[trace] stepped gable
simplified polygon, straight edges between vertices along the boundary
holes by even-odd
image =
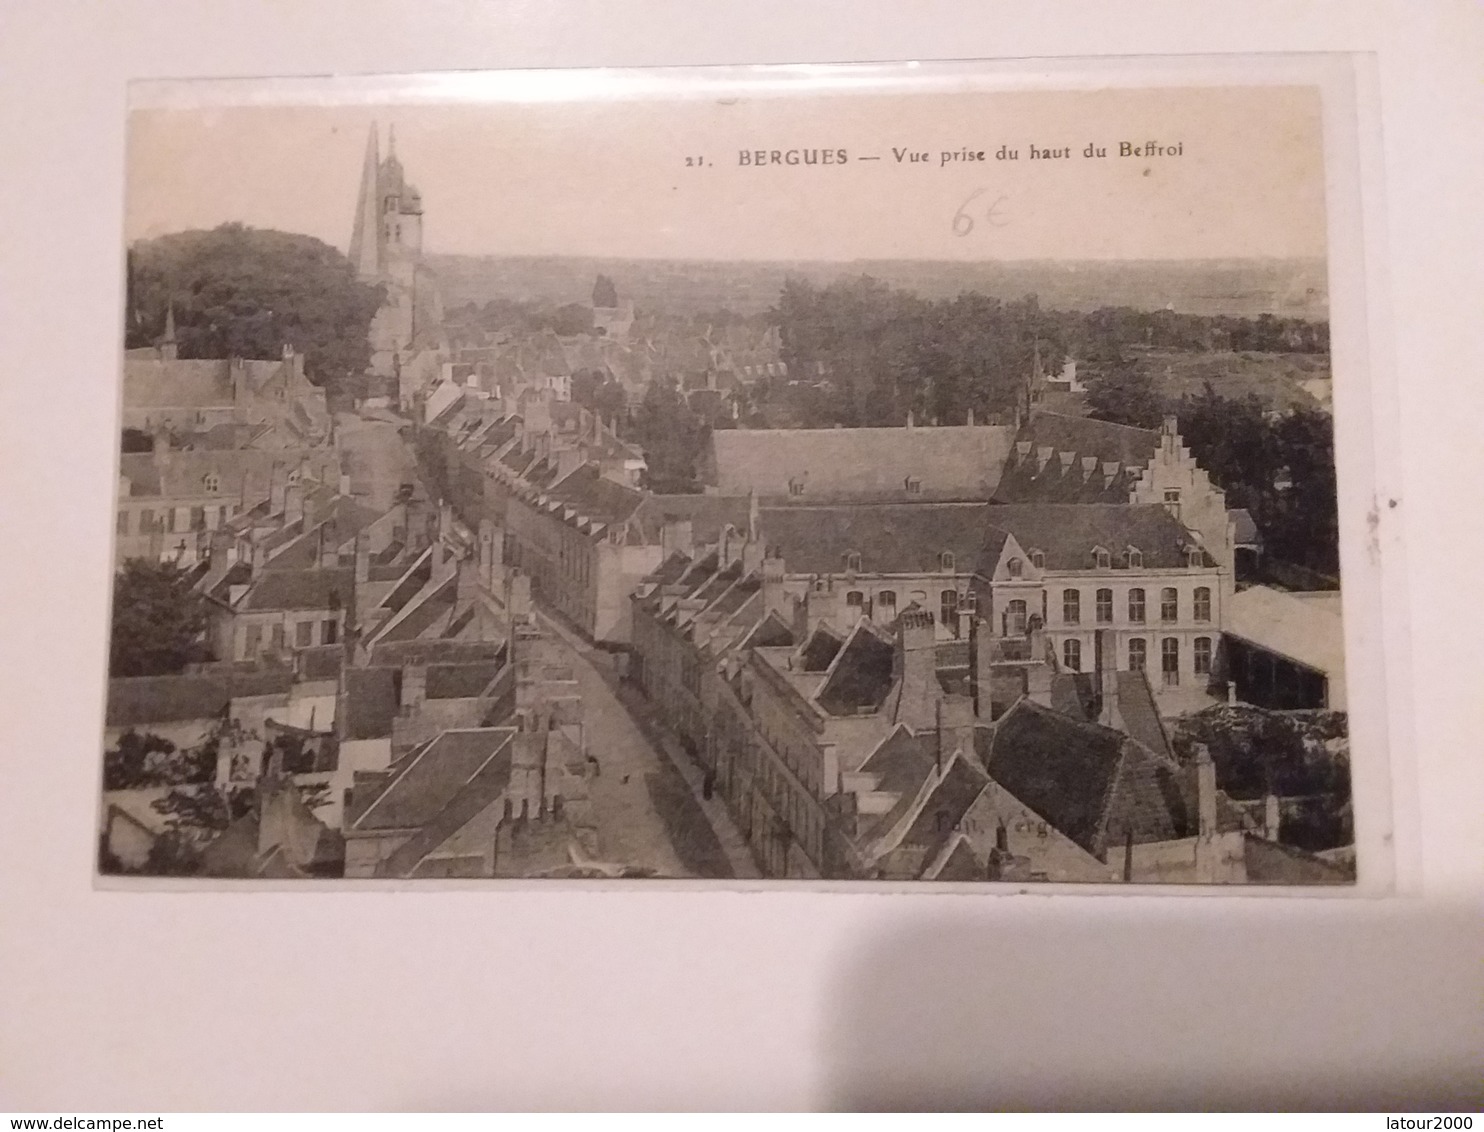
[[[1002,503],[1126,503],[1141,471],[1151,463],[1161,443],[1158,431],[1048,412],[1036,412],[1019,430],[992,498]]]

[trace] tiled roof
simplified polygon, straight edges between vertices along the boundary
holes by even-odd
[[[603,477],[596,465],[586,464],[568,475],[548,493],[551,498],[569,506],[587,519],[612,525],[626,521],[645,499],[645,494],[639,490]]]
[[[323,479],[338,478],[340,465],[338,451],[326,448],[297,448],[277,450],[172,450],[167,453],[125,454],[120,457],[120,474],[130,480],[130,496],[138,498],[154,496],[172,498],[208,495],[204,481],[209,474],[217,476],[219,496],[224,504],[239,502],[245,497],[250,503],[268,495],[275,466],[287,471],[307,465],[311,473]]]
[[[1080,417],[1038,411],[1019,431],[994,496],[1000,502],[1126,502],[1138,472],[1150,463],[1161,441],[1159,432]]]
[[[429,590],[417,599],[417,604],[407,610],[397,622],[378,634],[378,642],[408,641],[420,637],[452,609],[457,597],[456,576],[450,575],[446,580]]]
[[[931,857],[934,848],[942,845],[952,834],[969,808],[989,783],[988,775],[969,757],[955,757],[942,777],[923,801],[914,820],[900,842],[902,846],[927,848]]]
[[[304,680],[320,680],[338,678],[345,655],[343,646],[337,644],[311,647],[297,650],[296,657]]]
[[[391,736],[393,720],[399,709],[397,686],[399,669],[392,667],[369,667],[365,668],[348,668],[345,673],[346,681],[345,736],[346,740],[364,740],[384,738]]]
[[[1229,516],[1235,525],[1235,545],[1261,547],[1262,543],[1261,534],[1250,511],[1245,508],[1236,508],[1229,511]]]
[[[513,759],[513,743],[509,741],[510,729],[498,729],[506,733],[507,738],[442,807],[423,824],[417,833],[378,866],[377,876],[392,877],[413,875],[428,855],[447,842],[480,813],[498,801],[510,785]],[[457,756],[451,756],[449,762],[461,768],[465,763]],[[472,876],[472,870],[467,866],[459,872]]]
[[[350,609],[354,603],[354,570],[348,567],[303,570],[264,571],[251,585],[237,609],[244,611],[308,610]]]
[[[428,583],[432,575],[431,548],[426,548],[410,568],[405,568],[405,576],[387,595],[381,603],[381,607],[390,610],[394,615]]]
[[[743,648],[791,647],[797,644],[793,637],[791,625],[776,611],[769,611],[750,631],[741,643]]]
[[[1109,552],[1112,566],[1120,566],[1120,555],[1130,546],[1141,551],[1146,569],[1181,568],[1188,565],[1186,548],[1195,542],[1186,529],[1160,505],[1097,504],[1008,504],[990,506],[985,513],[985,524],[1012,534],[1026,553],[1041,550],[1047,570],[1087,570],[1095,565],[1094,551],[1099,547]],[[978,564],[981,571],[990,572],[999,556],[999,546],[980,554]]]
[[[814,627],[800,650],[799,667],[806,672],[822,672],[827,669],[843,645],[843,637],[829,625],[821,622]]]
[[[868,504],[761,508],[760,524],[763,538],[783,559],[788,574],[845,574],[848,554],[859,554],[861,573],[935,573],[941,570],[941,553],[952,553],[956,572],[970,573],[979,557],[988,525],[989,505],[969,503],[924,503],[916,504]]]
[[[371,647],[371,662],[376,665],[398,666],[408,664],[447,665],[459,665],[501,660],[505,653],[505,643],[496,641],[453,641],[438,639],[420,639],[418,640],[379,642]]]
[[[1075,843],[1095,856],[1132,834],[1135,844],[1189,837],[1194,830],[1193,786],[1173,763],[1119,732],[1022,699],[1005,714],[993,730],[979,732],[977,742],[982,760],[995,781]]]
[[[910,809],[929,773],[936,765],[938,754],[938,742],[936,734],[925,733],[916,736],[904,726],[897,726],[860,767],[860,771],[877,777],[875,791],[897,796],[897,802],[886,813],[876,816],[862,815],[862,833],[867,836],[879,836],[891,829]]]
[[[1126,742],[1122,733],[1084,722],[1021,698],[999,721],[995,729],[976,733],[981,759],[993,779],[1071,840],[1095,856],[1104,848],[1104,813]]]
[[[431,665],[427,671],[426,695],[428,699],[452,699],[477,697],[490,685],[503,666],[497,662],[486,661],[472,664]]]
[[[1228,632],[1267,651],[1290,659],[1326,675],[1342,689],[1345,669],[1343,624],[1339,608],[1331,603],[1309,601],[1295,595],[1263,586],[1251,586],[1237,592],[1228,602]]]
[[[645,542],[652,544],[660,541],[665,522],[689,520],[692,524],[692,537],[697,546],[716,542],[727,524],[740,532],[746,529],[749,517],[749,501],[747,496],[698,495],[647,495],[629,518],[631,528],[636,530]]]
[[[224,714],[234,697],[287,694],[295,677],[291,669],[280,666],[266,666],[260,669],[244,672],[113,678],[109,682],[106,715],[106,727],[125,727],[213,718]]]
[[[1353,884],[1356,878],[1353,869],[1348,869],[1301,850],[1248,833],[1244,837],[1244,854],[1245,876],[1248,883],[1263,884]]]
[[[894,642],[886,638],[871,622],[860,620],[833,662],[830,673],[816,695],[816,703],[831,715],[848,716],[879,709],[890,691],[893,683]]]
[[[509,745],[515,732],[511,727],[445,731],[412,755],[400,772],[389,777],[384,787],[364,806],[357,804],[355,816],[350,820],[350,828],[360,831],[418,829],[430,822],[457,796],[460,790],[494,756]]]
[[[234,395],[228,360],[224,359],[179,359],[168,361],[161,358],[126,357],[124,377],[124,405],[126,409],[177,408],[230,408],[234,403]]]
[[[804,500],[950,499],[987,501],[994,492],[1011,445],[1011,429],[995,426],[951,426],[947,427],[780,430],[719,429],[712,432],[701,461],[703,480],[725,493],[743,494],[754,489],[762,497],[790,498],[790,482],[803,483]],[[907,480],[917,480],[919,490],[909,494]]]

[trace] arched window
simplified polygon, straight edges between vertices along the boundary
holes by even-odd
[[[1168,686],[1175,686],[1179,684],[1179,642],[1177,638],[1170,637],[1162,639],[1161,648],[1161,667],[1163,683]]]
[[[1133,569],[1143,569],[1143,556],[1141,551],[1135,547],[1130,547],[1127,551],[1128,568]]]
[[[1207,622],[1211,620],[1211,590],[1207,587],[1198,587],[1194,590],[1193,599],[1193,618],[1197,621]]]
[[[1099,547],[1094,549],[1094,559],[1096,568],[1100,570],[1105,570],[1111,568],[1111,556],[1108,550]]]
[[[846,604],[848,608],[858,610],[864,605],[864,595],[862,591],[854,590],[846,592]]]
[[[1071,672],[1080,672],[1081,648],[1081,642],[1076,639],[1068,639],[1063,642],[1063,660],[1065,669]]]
[[[1096,620],[1100,623],[1111,623],[1113,619],[1113,591],[1109,588],[1099,588],[1096,593]]]
[[[941,622],[945,627],[951,629],[957,636],[958,628],[958,592],[954,589],[943,589],[940,594],[940,606]]]
[[[882,590],[877,593],[875,601],[877,608],[881,610],[889,617],[894,617],[897,601],[895,592],[891,590]]]
[[[1063,605],[1063,623],[1068,624],[1080,624],[1080,593],[1077,589],[1064,589],[1062,597]]]
[[[1029,552],[1029,557],[1033,566],[1038,569],[1044,569],[1045,565],[1045,556],[1043,551],[1039,549],[1031,549]]]
[[[940,553],[940,569],[945,572],[952,572],[955,568],[955,557],[952,551],[944,551]]]
[[[1165,622],[1174,622],[1179,620],[1178,599],[1178,590],[1174,587],[1164,587],[1161,592],[1161,620]]]
[[[1027,626],[1027,607],[1025,601],[1017,599],[1009,602],[1006,608],[1005,614],[1004,635],[1009,636],[1020,636],[1025,634]]]
[[[1006,570],[1009,577],[1014,578],[1020,578],[1023,574],[1023,561],[1018,557],[1011,557],[1006,564]]]
[[[1128,615],[1130,623],[1143,624],[1146,618],[1146,605],[1145,590],[1141,588],[1133,588],[1129,590],[1128,601]]]
[[[1142,638],[1131,638],[1128,642],[1128,670],[1138,672],[1143,672],[1147,665],[1147,642]]]
[[[850,552],[845,557],[845,562],[847,571],[852,572],[859,572],[861,569],[861,554],[854,552]]]
[[[1212,642],[1210,637],[1197,637],[1193,643],[1193,670],[1198,675],[1209,675],[1212,667]]]

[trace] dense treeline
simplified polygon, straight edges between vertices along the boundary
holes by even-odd
[[[775,312],[782,338],[782,355],[791,379],[829,383],[828,398],[812,398],[805,411],[810,426],[833,424],[855,427],[901,425],[909,412],[918,420],[962,424],[971,410],[979,420],[1012,412],[1022,382],[1031,369],[1038,339],[1042,339],[1043,364],[1059,364],[1060,351],[1049,337],[1051,328],[1033,296],[1010,303],[968,292],[955,299],[928,301],[865,276],[820,287],[793,277],[785,283]]]
[[[1165,348],[1199,352],[1226,351],[1323,353],[1328,351],[1328,325],[1266,315],[1251,319],[1105,307],[1088,313],[1043,310],[1034,294],[1009,302],[968,292],[953,299],[928,300],[865,276],[819,287],[797,277],[787,280],[773,314],[779,326],[790,380],[830,384],[821,391],[797,397],[807,425],[881,426],[902,424],[910,410],[918,420],[961,424],[971,410],[979,419],[1010,414],[1038,351],[1044,371],[1055,374],[1067,357],[1076,358],[1087,375],[1131,370],[1131,350]]]
[[[350,261],[336,249],[310,236],[229,224],[207,231],[187,231],[136,243],[129,251],[126,305],[126,347],[153,345],[164,332],[168,307],[173,305],[180,358],[278,358],[286,343],[305,356],[305,374],[315,383],[332,389],[362,374],[370,362],[369,326],[383,299],[383,288],[360,282]]]

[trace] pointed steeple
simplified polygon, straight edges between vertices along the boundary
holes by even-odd
[[[380,167],[378,127],[373,121],[369,133],[360,188],[356,207],[355,224],[349,247],[349,257],[361,278],[376,277],[380,272],[380,234],[381,230],[379,176]]]
[[[162,359],[168,361],[176,361],[178,354],[178,345],[176,337],[176,327],[172,298],[167,305],[167,312],[164,333],[160,341],[159,346]]]

